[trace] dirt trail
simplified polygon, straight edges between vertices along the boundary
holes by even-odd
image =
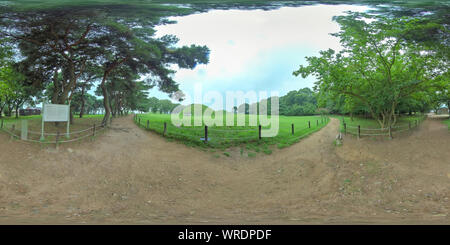
[[[270,155],[261,154],[254,158],[242,158],[238,151],[231,151],[232,157],[215,158],[213,154],[167,140],[155,134],[136,127],[130,117],[114,120],[111,130],[94,141],[60,147],[59,152],[11,140],[5,135],[0,133],[0,223],[136,223],[140,224],[227,223],[270,223],[275,224],[332,223],[450,223],[449,210],[450,185],[449,150],[450,137],[447,128],[439,122],[428,120],[414,133],[390,140],[354,139],[346,137],[342,147],[332,145],[340,124],[335,118],[324,128],[290,147],[275,151]]]

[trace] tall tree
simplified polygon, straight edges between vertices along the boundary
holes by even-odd
[[[378,120],[381,127],[388,127],[396,123],[396,114],[397,108],[402,99],[410,97],[414,94],[436,86],[437,78],[446,71],[445,64],[448,64],[445,57],[440,56],[439,52],[427,43],[409,39],[408,34],[418,29],[431,29],[446,32],[445,27],[435,24],[421,25],[420,19],[412,18],[391,18],[379,16],[375,17],[366,14],[356,13],[334,18],[341,27],[341,31],[333,35],[339,37],[344,49],[337,53],[333,50],[321,51],[319,57],[307,57],[308,66],[302,66],[293,74],[304,76],[313,75],[317,77],[316,85],[318,89],[325,91],[332,91],[336,94],[345,94],[364,104],[374,119]]]

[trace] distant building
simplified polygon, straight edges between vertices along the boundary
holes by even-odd
[[[445,114],[449,114],[449,109],[447,108],[441,108],[437,110],[436,114],[438,115]]]
[[[19,109],[19,115],[22,116],[39,115],[41,114],[41,108],[27,108],[25,109]]]

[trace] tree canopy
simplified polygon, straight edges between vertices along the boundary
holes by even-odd
[[[357,13],[333,18],[342,27],[340,32],[332,35],[339,37],[343,50],[339,52],[332,50],[321,51],[318,57],[307,57],[308,66],[301,66],[294,74],[304,76],[315,75],[317,79],[315,88],[334,97],[345,95],[348,104],[362,103],[371,115],[379,122],[381,127],[390,126],[396,123],[396,115],[399,105],[406,103],[424,92],[435,93],[436,89],[448,86],[448,57],[439,52],[446,41],[434,42],[420,41],[411,37],[414,33],[426,31],[435,32],[441,36],[447,36],[449,31],[440,24],[427,22],[419,18],[408,17],[394,18]]]
[[[100,11],[94,8],[82,6],[74,9],[61,8],[7,13],[2,20],[2,34],[11,39],[10,44],[16,46],[20,51],[21,60],[19,63],[28,84],[40,90],[51,89],[51,102],[59,104],[69,103],[81,81],[90,83],[99,82],[104,100],[105,115],[104,123],[108,123],[112,108],[112,100],[114,100],[114,115],[126,108],[136,109],[137,105],[136,98],[143,98],[137,90],[144,91],[156,85],[161,91],[171,94],[179,90],[177,82],[172,79],[173,70],[169,68],[172,63],[181,68],[192,69],[199,63],[204,64],[208,62],[209,49],[205,46],[190,46],[176,47],[178,40],[175,36],[165,36],[157,39],[153,35],[154,17],[146,17],[138,14],[132,16],[127,13],[110,15],[108,11]]]

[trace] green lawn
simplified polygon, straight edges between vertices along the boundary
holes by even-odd
[[[442,122],[447,125],[449,130],[450,130],[450,119],[448,119]]]
[[[204,148],[220,149],[224,150],[230,147],[239,146],[247,151],[250,157],[252,152],[263,152],[269,155],[272,151],[268,146],[275,145],[279,148],[285,147],[297,142],[302,138],[324,127],[329,121],[328,117],[314,116],[279,116],[279,131],[276,137],[264,137],[259,141],[258,126],[247,126],[251,116],[245,115],[246,126],[212,126],[208,127],[208,141],[206,144],[203,140],[205,132],[204,124],[201,126],[186,126],[176,127],[171,122],[171,115],[163,114],[141,114],[137,116],[136,123],[142,127],[147,129],[147,120],[149,123],[149,129],[163,135],[165,121],[167,125],[166,137],[170,140],[178,140],[188,145],[197,146]],[[291,124],[294,124],[294,134],[292,134],[292,128]],[[308,127],[308,121],[311,125],[311,128]],[[240,153],[243,154],[243,149]],[[263,129],[269,127],[262,127]]]
[[[20,116],[19,118],[11,117],[6,117],[0,118],[0,125],[3,120],[3,129],[7,130],[11,135],[11,133],[17,136],[21,136],[22,120],[27,120],[28,126],[28,140],[40,140],[41,133],[42,119],[42,115],[34,115],[32,116]],[[74,117],[74,124],[70,126],[70,133],[74,133],[70,138],[77,138],[81,136],[87,135],[93,133],[91,131],[86,129],[92,128],[94,124],[98,127],[101,123],[104,115],[84,115],[82,119],[77,116]],[[51,142],[55,141],[56,136],[54,134],[57,134],[58,132],[62,135],[66,134],[67,128],[66,123],[45,123],[44,129],[46,134],[52,134],[54,135],[48,135],[45,137],[45,141]]]
[[[343,122],[345,122],[347,129],[347,133],[357,134],[357,127],[360,126],[361,130],[361,134],[387,134],[389,129],[382,130],[384,131],[378,130],[373,130],[381,128],[379,124],[376,120],[369,118],[365,118],[353,116],[353,120],[348,116],[332,116],[340,120],[340,128],[341,132],[344,132],[344,126]],[[410,125],[413,129],[416,125],[416,123],[419,124],[423,121],[424,117],[425,116],[417,114],[419,115],[407,116],[402,116],[397,118],[397,122],[392,129],[392,132],[399,132],[408,130]]]

